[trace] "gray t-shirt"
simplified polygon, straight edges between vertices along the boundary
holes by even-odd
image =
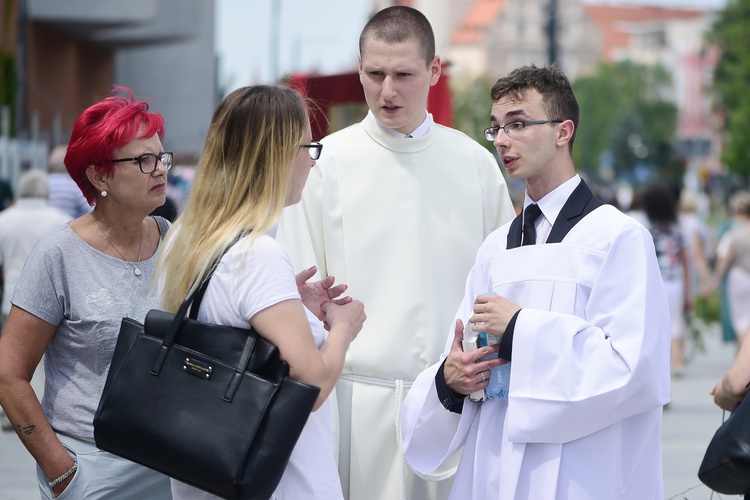
[[[15,290],[12,304],[57,327],[45,353],[45,385],[42,407],[51,425],[55,430],[80,439],[93,441],[93,420],[107,375],[122,319],[126,316],[142,322],[150,309],[157,307],[158,298],[155,287],[150,286],[156,256],[137,264],[143,274],[135,277],[132,265],[91,248],[67,225],[43,238],[34,248],[25,265]]]

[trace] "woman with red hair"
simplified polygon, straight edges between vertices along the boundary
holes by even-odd
[[[157,250],[169,223],[148,215],[166,200],[167,172],[172,164],[172,153],[163,150],[164,120],[160,114],[150,113],[148,103],[136,101],[131,90],[117,86],[112,95],[86,109],[75,121],[65,159],[66,168],[94,210],[68,223],[40,241],[27,261],[12,298],[12,306],[0,342],[0,401],[20,439],[36,461],[41,499],[57,498],[65,491],[65,498],[158,500],[171,498],[168,477],[96,448],[93,433],[93,420],[107,374],[123,316],[141,321],[158,300],[149,284]],[[43,355],[45,374],[44,396],[40,404],[29,382]]]

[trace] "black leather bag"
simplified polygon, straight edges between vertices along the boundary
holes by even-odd
[[[288,376],[289,367],[280,357],[276,347],[252,330],[203,323],[196,320],[200,303],[211,276],[185,301],[175,315],[154,309],[148,313],[144,325],[128,318],[123,319],[111,366],[94,420],[94,437],[98,447],[226,499],[268,499],[278,485],[296,443],[317,399],[319,388],[296,381]]]
[[[710,488],[719,493],[731,495],[750,493],[750,397],[746,396],[738,406],[722,424],[718,429],[708,446],[698,472],[699,479]]]

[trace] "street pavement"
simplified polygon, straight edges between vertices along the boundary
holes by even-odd
[[[705,350],[701,352],[692,349],[684,377],[672,381],[672,401],[664,412],[663,438],[664,488],[666,500],[700,500],[738,498],[739,497],[714,494],[698,480],[697,471],[708,443],[722,420],[722,411],[714,405],[708,393],[732,363],[735,352],[734,345],[722,343],[718,328],[706,328],[704,335]],[[34,462],[13,432],[0,432],[0,500],[35,500],[39,498],[36,482]]]
[[[665,500],[701,500],[738,499],[742,496],[718,495],[701,483],[696,475],[707,446],[723,419],[723,411],[713,403],[713,399],[708,393],[713,388],[733,362],[736,352],[736,345],[722,342],[718,324],[704,330],[703,336],[705,349],[702,353],[689,348],[689,361],[683,378],[673,379],[671,390],[672,401],[664,411],[662,441]]]
[[[40,500],[40,495],[37,487],[35,461],[22,445],[15,432],[0,430],[0,500]],[[43,370],[40,365],[32,380],[32,387],[40,398],[43,391]]]

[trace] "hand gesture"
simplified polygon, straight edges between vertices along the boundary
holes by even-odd
[[[363,302],[348,297],[348,302],[342,302],[343,299],[335,301],[322,303],[319,307],[325,317],[323,319],[325,328],[330,331],[334,328],[341,326],[347,331],[349,338],[349,342],[353,341],[361,330],[366,317]]]
[[[331,275],[319,281],[307,282],[317,271],[317,267],[314,266],[296,275],[296,282],[303,304],[322,321],[325,319],[325,315],[321,309],[321,304],[335,299],[345,292],[347,285],[341,284],[334,286],[335,278]],[[345,297],[334,301],[334,303],[342,305],[352,301],[352,297]]]
[[[489,385],[490,373],[491,368],[507,363],[507,361],[496,357],[485,360],[481,359],[492,354],[497,354],[499,350],[499,344],[484,347],[468,352],[463,352],[462,345],[464,326],[459,318],[456,323],[453,342],[443,368],[443,373],[447,387],[456,394],[467,394],[484,389]]]
[[[729,411],[733,411],[739,403],[739,401],[725,392],[721,380],[710,392],[714,399],[715,404],[724,410]]]
[[[474,314],[470,317],[469,321],[472,325],[472,331],[479,332],[485,332],[492,335],[498,336],[502,336],[514,314],[522,308],[518,304],[504,297],[493,294],[480,294],[476,297],[473,309]]]

